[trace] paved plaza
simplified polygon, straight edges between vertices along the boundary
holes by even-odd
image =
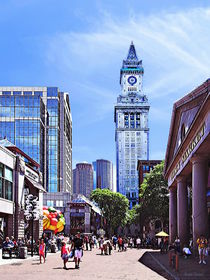
[[[139,250],[133,249],[126,252],[115,252],[115,250],[111,256],[101,256],[99,249],[95,249],[92,251],[84,251],[84,256],[79,270],[74,269],[74,263],[71,261],[67,263],[68,270],[63,270],[63,263],[59,253],[48,255],[45,264],[39,264],[38,255],[32,259],[15,262],[13,260],[11,264],[4,265],[0,265],[0,275],[4,275],[4,280],[19,279],[24,280],[28,279],[32,280],[51,279],[57,280],[62,279],[94,280],[95,279],[100,280],[116,279],[135,280],[139,279],[150,280],[154,279],[157,280],[166,278],[159,275],[139,262],[140,257],[144,254],[145,250]]]

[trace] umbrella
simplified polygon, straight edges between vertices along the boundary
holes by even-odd
[[[168,237],[169,235],[163,231],[162,231],[158,233],[157,232],[156,237]]]

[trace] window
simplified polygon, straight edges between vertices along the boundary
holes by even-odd
[[[183,124],[182,123],[181,132],[181,142],[184,140],[186,133],[185,125]]]
[[[5,181],[5,199],[13,201],[12,200],[12,186],[13,186],[12,182],[10,182],[6,180]]]
[[[61,200],[57,200],[56,203],[56,207],[63,207],[63,201]]]
[[[48,207],[52,206],[53,208],[54,204],[53,200],[47,200],[47,206],[50,206]]]
[[[12,169],[11,169],[7,167],[5,167],[5,179],[11,182],[13,182],[13,174]]]

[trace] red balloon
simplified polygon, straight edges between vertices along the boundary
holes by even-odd
[[[54,226],[56,226],[58,222],[59,221],[55,218],[51,218],[50,220],[50,224]]]
[[[43,206],[43,210],[48,210],[48,207],[47,206]]]

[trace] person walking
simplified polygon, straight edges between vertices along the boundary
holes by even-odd
[[[45,264],[45,244],[43,239],[42,238],[39,242],[39,250],[40,264],[42,263],[42,257],[43,259]]]
[[[49,240],[46,234],[47,233],[43,233],[42,239],[44,240],[45,246],[45,260],[46,258],[49,245]]]
[[[199,263],[200,265],[203,261],[203,264],[206,264],[205,258],[207,247],[207,242],[208,244],[206,237],[205,239],[204,235],[201,235],[197,240],[198,247],[199,257]]]
[[[136,243],[137,245],[137,249],[140,249],[141,241],[140,237],[137,237]]]
[[[74,257],[75,265],[75,269],[79,269],[80,260],[81,260],[83,252],[83,241],[80,236],[80,235],[79,231],[76,236],[73,240],[72,245],[73,250],[74,248]]]
[[[181,242],[178,236],[176,236],[176,238],[174,242],[175,248],[175,252],[180,254],[181,252]]]
[[[64,241],[62,241],[61,246],[61,257],[63,260],[64,265],[63,269],[67,269],[66,264],[68,260],[69,256],[69,252],[70,253],[68,248],[66,248],[66,242]]]

